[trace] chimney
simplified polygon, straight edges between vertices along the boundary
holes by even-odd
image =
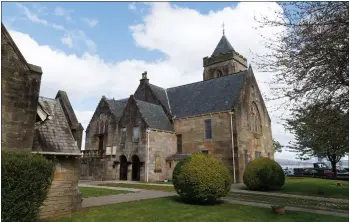
[[[143,82],[149,83],[149,79],[147,77],[147,71],[146,71],[142,73],[142,79],[140,80],[141,84]]]

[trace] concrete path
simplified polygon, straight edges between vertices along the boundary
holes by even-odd
[[[95,197],[84,198],[82,203],[82,207],[85,208],[99,206],[114,204],[129,202],[138,201],[142,200],[159,198],[173,196],[177,195],[176,193],[172,192],[155,191],[151,190],[143,190],[138,192],[114,195]]]
[[[303,212],[320,214],[327,215],[337,216],[341,217],[345,217],[349,218],[349,212],[344,212],[343,210],[343,213],[334,211],[329,211],[310,209],[304,208],[292,207],[286,206],[286,212],[289,211],[294,211]],[[251,202],[236,200],[231,199],[227,198],[224,198],[222,199],[229,203],[236,204],[252,206],[256,207],[269,208],[271,209],[271,204],[261,203]]]
[[[78,186],[81,187],[85,187],[100,188],[115,190],[121,190],[135,192],[139,192],[144,190],[141,189],[130,188],[118,187],[102,186],[94,185],[83,183],[79,183]]]
[[[308,196],[292,194],[281,193],[271,192],[266,192],[254,191],[246,190],[247,188],[244,184],[240,183],[238,184],[233,184],[230,191],[234,193],[256,194],[259,195],[273,196],[290,198],[305,199],[312,200],[329,202],[340,203],[344,203],[348,204],[349,203],[349,199],[330,198],[313,196]]]
[[[95,185],[102,184],[115,183],[132,184],[136,184],[149,185],[166,186],[173,186],[172,184],[168,184],[154,183],[149,183],[134,181],[125,181],[115,180],[99,181],[94,181],[80,180],[79,183],[84,184],[90,184]]]

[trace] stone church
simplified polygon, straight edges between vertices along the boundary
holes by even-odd
[[[249,161],[261,156],[273,158],[274,154],[272,143],[271,121],[251,66],[248,66],[247,59],[235,51],[224,34],[211,56],[203,58],[203,81],[193,83],[165,89],[159,86],[153,85],[147,77],[147,72],[143,72],[138,89],[128,98],[117,100],[102,97],[86,130],[86,141],[83,153],[80,179],[110,180],[160,181],[172,178],[172,172],[177,162],[194,152],[201,152],[213,155],[229,168],[234,182],[242,182],[242,178],[245,167]]]

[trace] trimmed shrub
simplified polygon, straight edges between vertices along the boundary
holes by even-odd
[[[46,198],[49,189],[54,175],[54,163],[48,160],[41,155],[14,151],[2,151],[1,154],[2,158],[1,169],[2,176],[1,180],[1,217],[2,221],[14,222],[15,221],[21,221],[30,222],[39,220],[40,207]]]
[[[263,157],[259,157],[252,161],[247,165],[243,175],[243,182],[249,189],[254,190],[275,190],[280,189],[284,185],[285,181],[285,176],[284,172],[281,167],[276,161]]]
[[[195,202],[213,202],[222,197],[226,196],[230,189],[231,185],[231,177],[228,169],[219,161],[213,156],[200,153],[194,153],[179,162],[175,167],[173,173],[173,184],[175,189],[179,196],[188,201]]]

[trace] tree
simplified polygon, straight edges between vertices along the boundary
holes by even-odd
[[[282,145],[277,141],[273,138],[273,147],[275,152],[280,152],[281,154],[282,150]]]
[[[288,101],[298,105],[307,102],[310,104],[316,102],[332,101],[334,105],[338,106],[347,111],[349,107],[349,2],[333,2],[317,1],[315,2],[289,2],[279,3],[282,10],[275,11],[277,19],[270,19],[263,17],[259,21],[262,28],[278,28],[279,32],[271,38],[266,38],[265,47],[270,50],[267,54],[259,55],[257,63],[260,70],[275,73],[272,90],[275,99],[280,98],[288,98]]]
[[[293,110],[293,114],[291,118],[286,120],[286,129],[290,130],[295,136],[295,141],[290,143],[289,148],[300,153],[298,155],[302,158],[308,155],[311,156],[325,156],[331,163],[332,170],[336,177],[336,165],[342,157],[344,157],[346,152],[348,152],[349,144],[349,136],[348,132],[349,122],[349,114],[342,111],[339,106],[335,106],[330,102],[326,103],[318,103],[310,105],[304,105],[303,107],[299,107]]]

